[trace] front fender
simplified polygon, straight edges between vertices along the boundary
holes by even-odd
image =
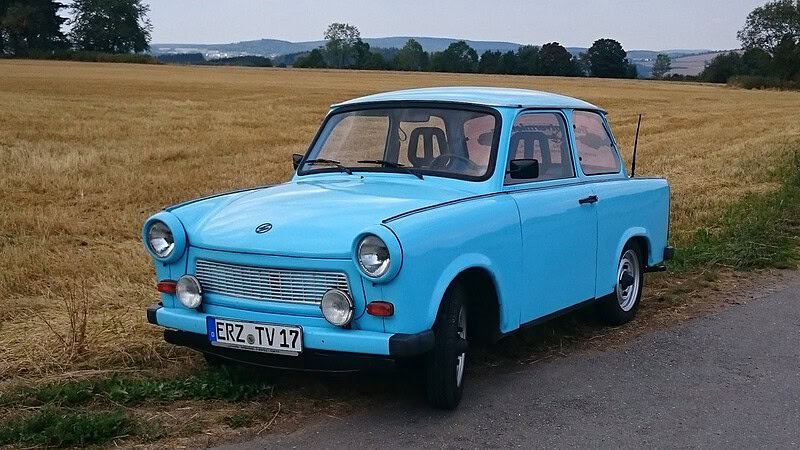
[[[519,287],[522,268],[521,237],[518,212],[512,198],[505,195],[494,195],[429,210],[385,223],[401,242],[403,253],[402,269],[390,283],[374,285],[366,282],[368,301],[382,300],[394,303],[395,315],[384,320],[385,332],[414,334],[430,329],[434,324],[442,298],[451,282],[464,270],[477,267],[486,270],[494,280],[500,306],[500,330],[506,332],[519,326]]]

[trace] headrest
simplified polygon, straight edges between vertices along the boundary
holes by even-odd
[[[411,132],[409,137],[408,152],[408,160],[416,167],[426,167],[430,165],[435,158],[433,154],[433,140],[435,136],[440,154],[444,154],[449,153],[445,132],[441,128],[435,127],[418,127]],[[423,143],[423,153],[422,157],[418,157],[418,148],[420,137],[422,137]]]

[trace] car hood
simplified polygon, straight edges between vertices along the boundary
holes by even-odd
[[[419,180],[402,181],[353,176],[342,179],[326,179],[291,182],[279,185],[226,195],[170,209],[181,221],[186,229],[189,245],[214,250],[303,257],[332,258],[350,258],[355,238],[369,227],[381,224],[384,219],[409,211],[469,196],[467,192]],[[258,234],[255,228],[267,223],[272,225],[269,231]]]

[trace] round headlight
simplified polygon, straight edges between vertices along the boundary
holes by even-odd
[[[363,272],[370,277],[374,278],[378,278],[385,274],[389,268],[391,261],[389,250],[385,243],[378,237],[374,235],[367,235],[361,241],[358,246],[358,250],[357,255],[359,264]]]
[[[200,283],[194,276],[188,275],[183,275],[178,281],[176,287],[176,294],[179,301],[188,308],[197,308],[202,303],[202,289]]]
[[[353,320],[354,307],[352,299],[345,293],[337,289],[330,289],[323,295],[320,307],[325,318],[328,322],[336,326],[346,326]]]
[[[147,234],[148,246],[153,253],[160,258],[166,258],[173,252],[175,245],[173,235],[169,227],[164,222],[158,221],[154,221],[150,226]]]

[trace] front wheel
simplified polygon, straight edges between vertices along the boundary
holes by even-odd
[[[464,374],[467,356],[467,312],[464,302],[463,286],[453,285],[447,292],[443,301],[433,329],[435,337],[434,349],[426,356],[426,391],[429,402],[435,407],[443,409],[453,409],[457,407],[461,400],[464,384]]]
[[[603,299],[600,304],[601,311],[606,321],[612,325],[621,325],[632,320],[638,310],[642,294],[644,282],[643,277],[644,267],[642,259],[642,253],[638,245],[629,242],[624,248],[618,264],[616,282],[614,290],[611,294]]]

